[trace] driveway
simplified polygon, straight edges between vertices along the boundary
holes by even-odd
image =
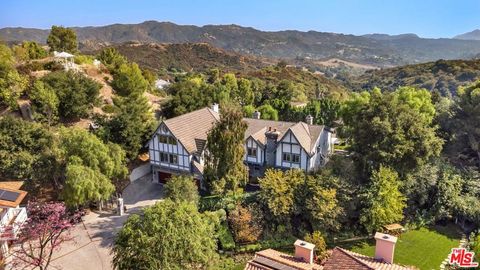
[[[75,242],[67,243],[55,254],[52,263],[52,268],[70,270],[81,270],[86,269],[90,270],[105,269],[113,269],[111,262],[112,257],[111,252],[111,248],[115,235],[120,229],[130,214],[137,213],[144,207],[154,204],[163,198],[163,189],[161,184],[151,183],[151,175],[148,175],[129,184],[123,193],[124,203],[127,208],[126,214],[120,217],[110,212],[92,212],[85,216],[83,222],[79,224],[72,230],[72,234],[75,238]]]

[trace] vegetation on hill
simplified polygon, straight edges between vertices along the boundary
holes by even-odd
[[[424,88],[431,91],[439,91],[443,96],[456,95],[458,88],[473,83],[480,78],[480,59],[475,60],[440,60],[433,62],[389,68],[378,70],[371,70],[366,72],[362,75],[351,79],[352,83],[346,84],[353,90],[363,90],[372,89],[376,87],[386,91],[392,91],[401,86],[411,86],[419,88]]]
[[[130,61],[137,62],[140,66],[156,71],[166,70],[193,71],[206,71],[211,68],[218,68],[225,72],[241,72],[250,71],[266,65],[263,61],[252,56],[246,56],[216,48],[207,43],[186,43],[168,44],[152,43],[148,44],[134,43],[127,43],[113,46],[119,53],[123,55]]]
[[[433,61],[441,58],[447,59],[470,58],[480,52],[479,41],[473,40],[443,39],[434,39],[420,38],[415,35],[400,35],[396,36],[382,35],[373,35],[359,36],[311,31],[306,32],[296,31],[280,31],[272,32],[262,31],[249,27],[244,27],[237,25],[208,25],[201,27],[189,25],[179,25],[168,22],[147,21],[139,24],[117,24],[98,27],[81,27],[73,28],[77,34],[79,41],[91,44],[93,40],[97,42],[119,43],[131,41],[172,43],[199,42],[206,42],[220,48],[245,54],[251,54],[264,57],[283,58],[307,57],[315,59],[337,58],[358,63],[384,66]],[[7,41],[15,41],[32,40],[43,43],[47,39],[48,31],[22,28],[5,28],[0,30],[0,36]]]

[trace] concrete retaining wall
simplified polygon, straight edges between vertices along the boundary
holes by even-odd
[[[150,173],[151,173],[151,164],[149,163],[142,165],[132,170],[131,174],[130,175],[130,181],[132,182]]]

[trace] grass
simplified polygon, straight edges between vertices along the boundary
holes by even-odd
[[[404,233],[399,238],[395,248],[394,262],[398,264],[415,266],[422,270],[438,269],[441,263],[448,255],[453,247],[458,247],[461,236],[457,229],[453,224],[446,226],[437,226],[429,228],[422,228],[415,230],[411,230]],[[375,248],[374,240],[355,242],[339,245],[358,253],[370,256],[374,256]]]

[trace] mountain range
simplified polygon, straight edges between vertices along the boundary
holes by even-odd
[[[466,40],[480,40],[480,29],[478,29],[459,35],[458,35],[454,37],[455,39]]]
[[[376,34],[360,36],[312,31],[305,32],[292,30],[278,31],[262,31],[249,27],[244,27],[236,25],[207,25],[203,26],[179,25],[168,22],[147,21],[139,24],[117,24],[95,27],[74,27],[82,48],[86,50],[98,43],[121,43],[131,41],[158,43],[194,43],[203,42],[227,50],[243,54],[250,54],[263,57],[293,59],[323,59],[336,58],[357,63],[373,65],[380,67],[384,67],[433,61],[440,59],[471,59],[480,53],[480,40],[449,39],[445,38],[433,39],[421,38],[413,34],[393,35]],[[16,42],[24,40],[33,40],[44,44],[50,30],[26,28],[1,28],[0,33],[0,39],[9,42]]]

